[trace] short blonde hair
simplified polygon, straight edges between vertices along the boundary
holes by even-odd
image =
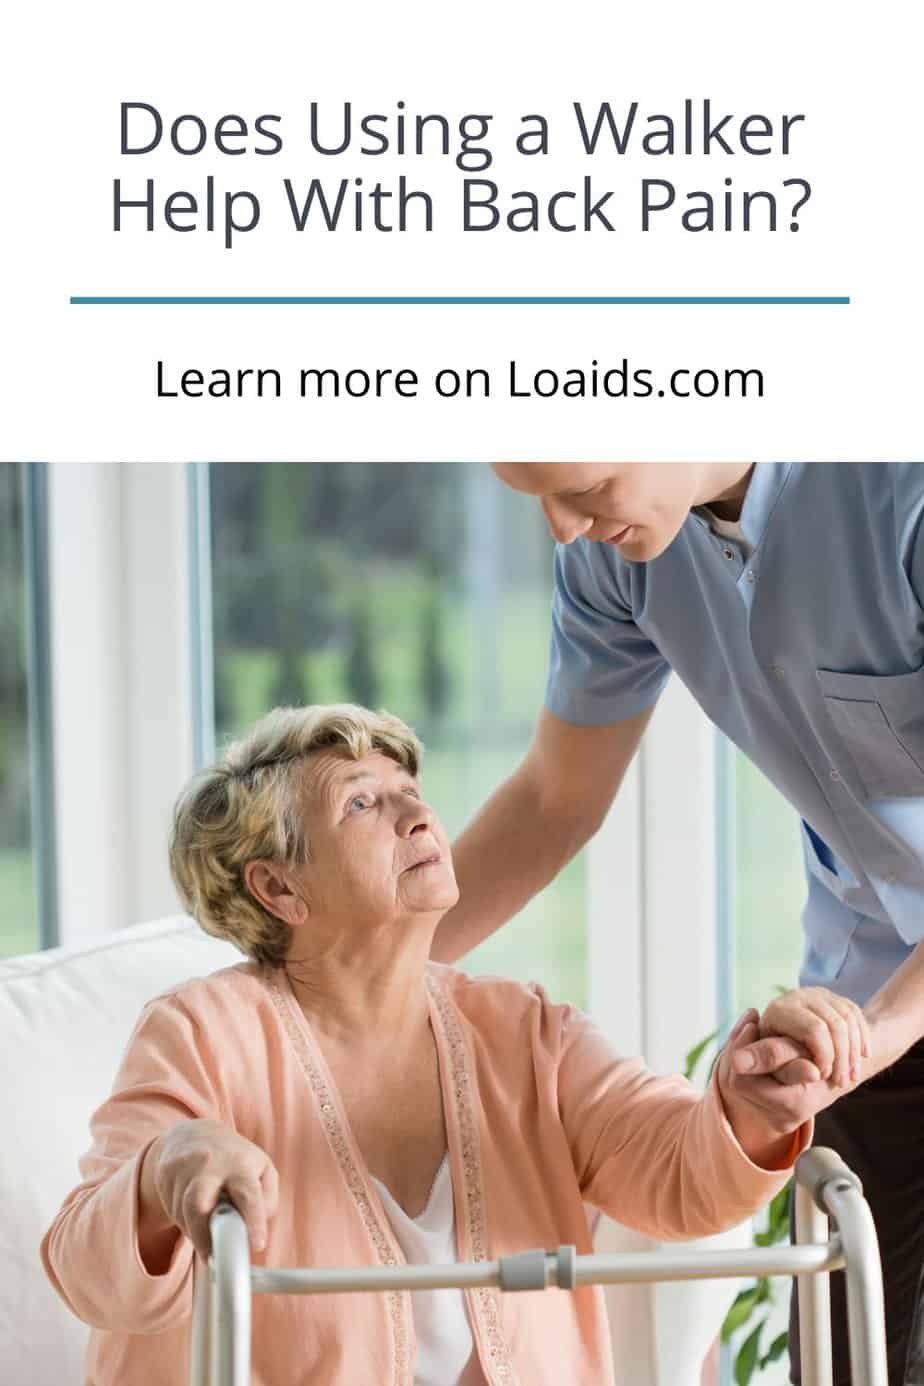
[[[422,745],[408,725],[384,711],[376,713],[354,704],[277,708],[261,719],[246,736],[229,744],[215,765],[195,777],[182,792],[175,807],[169,851],[171,873],[184,905],[207,933],[226,939],[254,961],[273,965],[282,962],[290,943],[291,927],[268,911],[250,894],[243,874],[248,863],[262,859],[293,866],[308,861],[309,845],[304,836],[300,807],[306,758],[321,750],[342,751],[354,759],[381,751],[416,776],[422,759]]]

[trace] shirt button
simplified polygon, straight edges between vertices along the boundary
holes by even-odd
[[[832,768],[829,772],[829,777],[831,781],[836,782],[841,782],[841,776],[837,769]]]
[[[893,885],[897,883],[898,879],[898,873],[894,870],[890,870],[885,873],[884,879],[887,884]]]
[[[746,578],[747,582],[752,583],[755,581],[756,575],[755,571],[753,569],[749,569],[746,574]]]
[[[775,664],[771,666],[771,672],[776,679],[782,681],[785,677],[785,671],[782,666]]]
[[[734,558],[734,552],[730,547],[725,547],[722,551],[724,559],[730,560]]]

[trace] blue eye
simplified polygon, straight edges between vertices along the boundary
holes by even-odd
[[[371,797],[367,795],[357,795],[350,800],[348,807],[348,812],[352,813],[370,806],[371,802]]]

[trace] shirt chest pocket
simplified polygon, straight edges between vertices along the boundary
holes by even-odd
[[[817,674],[828,713],[840,740],[853,761],[866,794],[869,799],[924,796],[924,671],[924,667],[911,673],[889,676],[846,674],[818,669]]]

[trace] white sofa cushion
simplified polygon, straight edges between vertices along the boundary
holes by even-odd
[[[3,1054],[3,1129],[0,1144],[0,1381],[7,1383],[60,1383],[72,1386],[83,1381],[83,1360],[87,1331],[70,1313],[48,1284],[38,1253],[39,1242],[65,1196],[79,1180],[78,1157],[89,1148],[89,1116],[108,1094],[126,1042],[145,1002],[189,977],[203,975],[242,960],[235,948],[209,937],[189,918],[176,917],[125,929],[83,948],[60,948],[0,962],[0,1042]]]

